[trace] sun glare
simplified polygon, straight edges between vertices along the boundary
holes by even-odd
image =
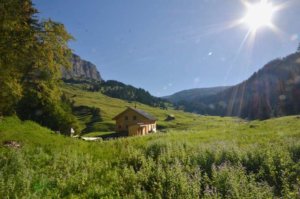
[[[268,2],[268,0],[261,0],[261,1],[255,4],[250,4],[248,3],[246,4],[247,8],[247,12],[245,16],[242,20],[243,23],[247,24],[250,30],[250,31],[255,32],[260,28],[267,26],[272,26],[272,20],[275,10],[275,9],[272,4],[273,3]]]

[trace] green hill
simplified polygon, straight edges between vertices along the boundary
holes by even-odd
[[[294,116],[262,121],[246,122],[228,118],[217,118],[198,117],[196,127],[182,130],[171,130],[167,133],[160,133],[139,137],[134,137],[102,142],[87,142],[58,135],[43,127],[33,122],[23,122],[13,117],[7,117],[0,120],[0,195],[5,198],[168,198],[297,198],[300,184],[299,178],[300,174],[300,126],[299,117]],[[8,144],[16,141],[21,147],[15,147]]]

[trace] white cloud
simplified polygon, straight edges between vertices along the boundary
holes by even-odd
[[[213,52],[209,52],[208,55],[208,56],[212,56],[213,54]]]

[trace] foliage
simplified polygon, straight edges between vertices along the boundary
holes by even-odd
[[[82,129],[82,133],[97,131],[97,128],[96,123],[98,122],[102,122],[101,112],[99,108],[86,106],[75,106],[77,107],[73,107],[73,112],[78,118],[81,122],[85,122],[85,127],[86,128]]]
[[[100,84],[100,88],[99,89],[102,93],[111,97],[117,98],[130,101],[136,101],[150,106],[166,108],[165,103],[167,103],[167,101],[153,96],[147,91],[141,88],[136,88],[132,86],[123,84],[123,83],[116,81],[110,80]]]
[[[175,130],[166,134],[156,134],[147,136],[92,143],[53,134],[50,130],[43,128],[32,122],[21,122],[15,118],[4,118],[0,124],[0,144],[7,140],[17,140],[23,147],[19,149],[0,147],[0,195],[6,198],[24,197],[29,198],[39,198],[43,197],[56,198],[295,198],[299,197],[298,191],[300,184],[300,150],[299,117],[287,117],[272,120],[240,123],[238,125],[233,121],[217,130],[212,129],[187,131]],[[199,120],[208,119],[199,116]]]
[[[67,111],[61,99],[62,95],[59,86],[61,75],[61,66],[70,67],[69,59],[71,52],[67,44],[72,37],[66,32],[62,24],[50,20],[44,21],[38,21],[35,14],[38,12],[33,6],[31,0],[26,0],[22,1],[16,0],[7,1],[1,0],[0,5],[1,19],[0,40],[1,44],[0,53],[1,53],[0,66],[1,73],[0,78],[0,87],[1,91],[0,104],[0,112],[5,115],[9,115],[15,112],[23,119],[32,119],[55,130],[60,129],[64,132],[71,127],[75,120],[71,115],[71,111]]]
[[[70,129],[71,127],[77,131],[79,127],[77,123],[77,119],[72,114],[70,107],[67,103],[58,101],[56,102],[51,101],[51,98],[43,98],[39,99],[37,96],[27,93],[22,99],[19,103],[17,111],[20,118],[26,121],[26,119],[35,121],[56,131],[67,134],[70,133]]]
[[[31,2],[26,0],[21,2],[16,0],[9,1],[1,0],[0,3],[0,21],[1,25],[0,30],[0,71],[1,69],[0,78],[0,114],[10,114],[14,112],[14,107],[22,95],[22,88],[21,84],[22,72],[30,61],[28,57],[30,52],[33,50],[32,41],[34,40],[34,36],[31,30],[36,24],[36,19],[32,18],[32,15],[37,11],[31,7]]]

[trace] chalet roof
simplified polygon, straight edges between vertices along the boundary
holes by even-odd
[[[128,108],[113,118],[114,119],[116,119],[117,118],[128,110],[131,110],[137,113],[150,120],[154,121],[158,120],[157,119],[148,113],[142,110],[130,107],[128,107]]]

